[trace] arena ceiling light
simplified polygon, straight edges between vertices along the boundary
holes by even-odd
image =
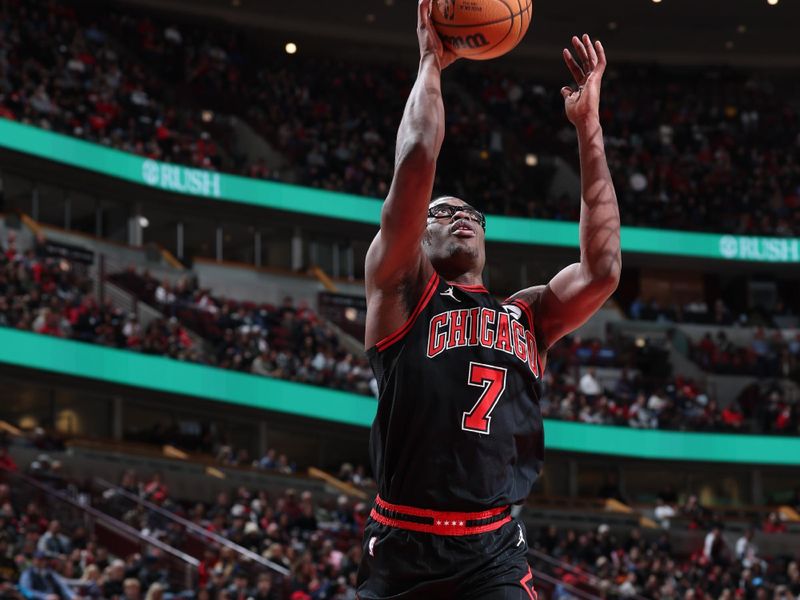
[[[778,4],[779,2],[779,0],[767,0],[767,2],[770,6],[774,6]]]
[[[539,163],[539,159],[537,155],[533,153],[528,153],[525,158],[525,164],[530,167],[534,167],[538,165]]]
[[[290,42],[286,43],[285,48],[284,48],[286,53],[292,55],[296,53],[298,49],[297,45],[293,42]]]

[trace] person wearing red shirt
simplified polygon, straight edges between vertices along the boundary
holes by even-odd
[[[786,524],[781,521],[779,515],[774,511],[769,514],[762,527],[763,532],[771,534],[774,533],[784,533],[788,530]]]
[[[735,430],[741,429],[743,422],[743,415],[734,405],[730,405],[724,409],[722,413],[722,421],[728,428],[737,429]]]
[[[0,447],[0,470],[5,470],[13,472],[17,472],[18,468],[14,460],[10,455],[7,447]]]

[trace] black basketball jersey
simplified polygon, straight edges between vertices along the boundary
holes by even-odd
[[[537,390],[541,369],[530,309],[520,301],[497,302],[483,286],[461,286],[447,283],[434,273],[413,313],[402,327],[367,351],[379,388],[379,404],[370,439],[370,454],[380,496],[388,502],[437,510],[470,511],[523,502],[542,468],[544,450],[543,427]]]

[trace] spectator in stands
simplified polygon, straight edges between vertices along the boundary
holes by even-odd
[[[754,529],[750,527],[745,532],[737,541],[735,548],[736,559],[746,568],[750,568],[760,562],[758,558],[758,548],[753,540],[755,535]]]
[[[705,537],[703,548],[703,557],[711,563],[717,565],[724,566],[728,560],[728,550],[720,528],[721,527],[715,526],[711,530]]]
[[[256,587],[253,594],[254,600],[278,600],[277,593],[273,588],[273,583],[271,575],[267,573],[261,573],[258,577]]]
[[[670,504],[668,504],[660,497],[656,499],[656,505],[654,509],[654,516],[656,520],[663,529],[670,529],[671,519],[677,515],[675,507]]]
[[[246,600],[254,594],[249,587],[248,578],[247,574],[242,571],[235,572],[233,579],[233,584],[227,589],[229,600]]]
[[[277,451],[273,448],[269,448],[265,454],[258,462],[258,466],[263,469],[270,470],[277,468]]]
[[[275,370],[276,366],[272,358],[273,353],[270,352],[269,347],[265,347],[263,351],[254,359],[251,367],[251,371],[253,374],[265,376],[272,376]]]
[[[98,598],[102,596],[101,578],[102,574],[100,569],[97,564],[88,564],[84,569],[77,586],[78,593],[81,597],[90,598]]]
[[[47,564],[47,557],[43,552],[37,551],[33,555],[32,564],[22,572],[19,581],[19,589],[25,597],[31,600],[72,600],[76,597],[64,579]]]
[[[11,545],[9,543],[11,536],[7,531],[0,530],[0,597],[4,597],[15,598],[14,590],[19,579],[19,569],[17,563],[14,559]]]
[[[731,403],[722,412],[722,421],[726,428],[734,432],[738,432],[742,429],[744,418],[743,414],[735,405]]]
[[[0,470],[17,471],[17,466],[10,454],[7,446],[0,443]]]
[[[691,493],[687,498],[680,511],[682,515],[690,520],[689,527],[691,529],[701,529],[705,528],[708,520],[708,512],[700,503],[697,496]]]
[[[126,577],[125,571],[126,567],[124,560],[117,559],[112,561],[105,571],[102,578],[103,582],[102,587],[103,597],[121,596],[124,592],[124,584]]]
[[[157,504],[163,503],[168,497],[168,489],[160,473],[156,472],[148,483],[145,484],[143,491],[143,497],[148,500]]]
[[[602,393],[603,389],[596,377],[596,370],[593,368],[589,368],[583,376],[581,377],[579,385],[580,392],[586,396],[589,401],[591,401]]]
[[[276,470],[281,473],[286,474],[291,474],[297,469],[289,460],[286,454],[280,454],[277,461]]]
[[[663,389],[658,389],[653,392],[648,399],[647,403],[647,407],[657,420],[664,413],[669,406],[670,402],[667,397]]]
[[[762,531],[768,534],[785,533],[787,530],[786,524],[781,519],[777,512],[770,512],[762,527]]]
[[[123,594],[120,600],[141,600],[141,584],[138,578],[129,577],[124,580],[123,585]]]
[[[787,570],[787,585],[790,592],[800,597],[800,566],[796,560],[789,563]]]
[[[374,485],[374,481],[368,476],[366,468],[363,464],[356,465],[356,467],[352,477],[352,483],[357,486],[361,487],[365,487]]]
[[[154,582],[156,583],[152,583],[148,589],[144,600],[164,600],[164,596],[167,589],[165,585],[159,582]]]
[[[56,557],[63,558],[71,552],[72,546],[69,538],[61,532],[61,525],[59,521],[54,519],[49,524],[47,530],[39,539],[37,546],[37,550],[49,557]]]
[[[658,421],[650,410],[647,405],[647,399],[643,393],[639,393],[634,404],[630,407],[628,415],[628,422],[629,426],[637,428],[657,428]]]

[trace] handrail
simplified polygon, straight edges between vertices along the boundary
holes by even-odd
[[[225,538],[213,532],[207,530],[186,519],[156,505],[120,487],[101,478],[93,478],[97,484],[141,505],[146,508],[180,524],[190,531],[231,549],[254,562],[283,576],[288,576],[291,572],[284,567]]]
[[[338,289],[331,277],[327,275],[323,269],[316,265],[312,266],[310,270],[313,274],[328,291],[334,293],[338,293]]]
[[[20,219],[25,226],[29,229],[36,235],[42,235],[42,226],[35,220],[25,213],[20,213]]]
[[[585,577],[590,584],[599,588],[602,582],[599,577],[582,569],[564,561],[559,560],[535,549],[529,549],[529,554],[538,559],[577,575]],[[635,600],[650,600],[637,594],[629,597]],[[562,585],[568,585],[562,582],[558,582]]]
[[[17,477],[29,485],[89,515],[98,521],[111,527],[116,531],[128,535],[134,539],[142,541],[183,562],[196,569],[201,565],[199,560],[165,543],[160,540],[142,532],[119,520],[91,506],[83,505],[63,492],[44,484],[29,476],[19,472],[10,470],[0,465],[0,470],[13,477]]]
[[[330,485],[336,489],[348,495],[353,496],[362,500],[367,500],[368,496],[364,491],[331,475],[323,470],[312,466],[308,468],[308,472],[311,477],[319,479]]]
[[[167,249],[159,245],[157,245],[163,259],[168,264],[177,270],[185,271],[186,267]]]

